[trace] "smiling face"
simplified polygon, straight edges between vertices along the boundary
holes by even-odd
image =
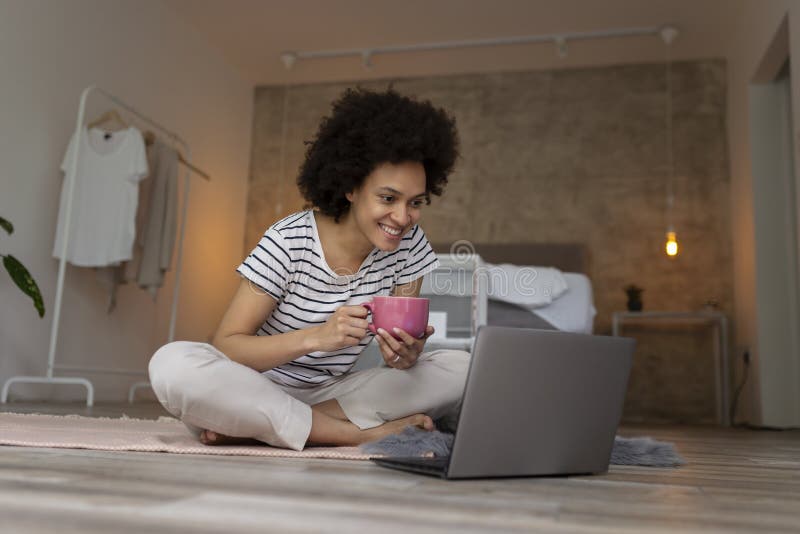
[[[346,195],[351,204],[349,215],[365,238],[380,250],[389,251],[397,249],[403,236],[415,225],[420,217],[420,209],[426,202],[426,177],[424,167],[420,162],[405,162],[397,164],[385,163],[380,165],[366,177],[360,188]]]

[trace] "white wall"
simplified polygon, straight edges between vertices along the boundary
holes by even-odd
[[[797,352],[771,350],[764,331],[759,331],[759,307],[780,306],[779,302],[764,302],[764,298],[757,298],[757,278],[780,272],[782,267],[757,258],[753,189],[760,189],[764,184],[761,177],[754,179],[751,164],[749,89],[760,63],[783,19],[788,14],[790,37],[790,52],[794,59],[791,66],[791,75],[793,80],[792,103],[794,126],[793,138],[800,141],[800,31],[800,3],[794,0],[750,0],[738,10],[738,26],[729,49],[729,132],[732,190],[731,203],[733,228],[737,347],[735,364],[738,369],[737,376],[741,376],[741,350],[749,348],[752,359],[752,369],[744,405],[745,418],[757,424],[780,426],[799,426],[800,357]],[[796,176],[800,176],[796,166],[800,160],[797,140],[793,145]],[[797,336],[798,325],[788,325]]]
[[[42,375],[45,371],[56,284],[57,263],[51,256],[62,177],[58,168],[75,123],[79,95],[85,86],[97,83],[182,135],[192,147],[195,163],[213,176],[210,183],[193,177],[186,238],[177,330],[177,339],[206,340],[216,325],[236,285],[235,267],[241,259],[251,132],[252,88],[206,41],[204,37],[158,0],[72,0],[68,2],[37,0],[0,0],[0,215],[14,222],[17,231],[10,237],[0,233],[0,252],[11,253],[26,264],[42,289],[48,314],[40,321],[29,301],[0,269],[0,381],[17,374]],[[91,270],[68,267],[63,304],[58,361],[69,364],[145,369],[148,358],[166,339],[172,286],[172,275],[155,303],[141,290],[126,286],[119,292],[117,309],[110,316],[105,310],[108,296]],[[100,400],[123,399],[129,383],[142,378],[108,375],[91,375]],[[11,396],[19,399],[47,397],[82,398],[82,390],[71,386],[15,386]],[[97,96],[88,109],[91,118],[110,107]]]

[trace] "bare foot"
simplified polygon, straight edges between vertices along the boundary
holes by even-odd
[[[224,435],[210,430],[203,430],[200,434],[199,438],[202,443],[206,445],[216,446],[221,445],[232,445],[245,444],[250,445],[263,444],[260,442],[252,438],[233,437]]]
[[[343,421],[314,406],[312,410],[312,428],[306,445],[313,446],[352,446],[380,439],[391,434],[399,434],[408,426],[415,426],[428,431],[436,430],[433,421],[428,415],[418,414],[387,422],[380,426],[364,430],[359,429],[356,425],[349,421]]]
[[[433,420],[429,416],[422,414],[416,414],[403,418],[387,422],[382,425],[363,431],[364,439],[361,443],[378,440],[389,435],[402,433],[405,428],[409,426],[417,427],[427,431],[432,431],[436,430]]]

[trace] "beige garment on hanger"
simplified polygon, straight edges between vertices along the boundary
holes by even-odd
[[[165,273],[170,270],[177,229],[177,196],[178,152],[170,146],[157,139],[150,150],[150,178],[146,195],[147,203],[141,234],[141,256],[136,275],[136,282],[140,287],[148,290],[155,298],[158,288],[162,287]]]

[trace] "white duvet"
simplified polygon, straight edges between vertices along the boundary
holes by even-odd
[[[547,306],[567,291],[568,287],[567,281],[560,270],[550,267],[528,266],[521,266],[509,264],[485,264],[488,275],[488,294],[489,298],[513,304],[531,309]]]
[[[563,273],[569,288],[558,298],[553,301],[549,306],[534,309],[530,311],[562,331],[589,334],[593,333],[593,323],[596,312],[593,302],[593,292],[591,282],[586,275],[578,273]]]

